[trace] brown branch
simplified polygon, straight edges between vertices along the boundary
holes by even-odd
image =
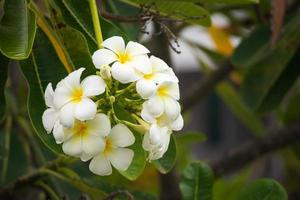
[[[233,69],[232,65],[227,60],[222,66],[200,81],[194,85],[192,87],[187,95],[182,101],[182,112],[184,112],[191,108],[197,103],[199,102],[210,93],[212,92],[217,83],[225,78]]]
[[[270,152],[278,150],[287,146],[293,144],[300,142],[300,124],[293,124],[281,129],[268,132],[263,138],[258,138],[248,142],[236,148],[230,150],[222,155],[217,159],[210,162],[210,165],[213,169],[215,173],[216,177],[218,177],[235,171]]]

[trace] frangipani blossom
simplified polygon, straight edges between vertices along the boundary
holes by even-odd
[[[59,144],[63,142],[63,135],[59,134],[62,132],[58,131],[56,131],[62,128],[62,126],[59,121],[59,109],[56,108],[53,102],[54,94],[53,88],[51,83],[49,83],[46,88],[44,96],[46,105],[48,107],[44,112],[42,116],[42,121],[43,125],[47,132],[48,133],[53,132],[54,137],[57,143]]]
[[[92,75],[87,77],[82,81],[80,83],[80,77],[85,68],[81,68],[71,73],[58,84],[54,92],[54,98],[53,102],[55,107],[60,109],[59,118],[61,124],[68,127],[72,127],[76,118],[81,121],[93,119],[96,113],[97,105],[89,98],[101,94],[105,91],[105,83],[101,77],[96,75]]]
[[[103,176],[112,174],[112,164],[118,171],[124,171],[128,168],[132,161],[134,155],[134,151],[126,147],[130,146],[135,142],[135,138],[133,134],[125,125],[121,124],[117,124],[111,129],[110,133],[106,135],[104,139],[105,143],[105,148],[97,155],[92,159],[89,165],[89,169],[94,173]]]
[[[169,145],[170,139],[170,138],[172,131],[167,128],[169,127],[160,127],[156,124],[152,124],[149,130],[144,136],[142,145],[145,150],[149,152],[148,157],[149,160],[156,160],[162,157],[167,150]]]
[[[137,81],[136,86],[137,93],[139,93],[140,94],[142,98],[146,99],[153,95],[156,89],[156,84],[159,84],[165,81],[174,82],[174,83],[178,83],[178,79],[175,75],[172,69],[162,60],[154,56],[150,56],[151,68],[151,72],[149,73],[143,74],[143,76]]]
[[[87,161],[105,148],[105,142],[104,137],[111,131],[111,126],[109,118],[105,114],[96,114],[95,118],[91,120],[88,120],[84,122],[77,120],[72,128],[65,128],[62,130],[65,134],[67,138],[63,144],[63,150],[66,154],[77,157],[80,157],[82,161]]]
[[[113,78],[121,82],[122,83],[126,83],[133,82],[137,80],[141,77],[141,74],[151,73],[151,69],[150,62],[148,56],[149,50],[139,43],[130,41],[125,48],[125,43],[122,37],[116,36],[104,40],[102,44],[103,48],[96,51],[92,56],[93,62],[96,68],[100,69],[103,65],[107,65],[112,64],[111,70]]]
[[[163,82],[157,86],[156,93],[143,103],[143,107],[142,112],[144,112],[148,113],[154,117],[156,118],[162,115],[162,114],[166,114],[168,118],[173,121],[174,120],[179,116],[180,112],[180,106],[178,102],[176,101],[180,99],[179,92],[179,88],[177,83],[171,82],[167,81],[169,82]]]

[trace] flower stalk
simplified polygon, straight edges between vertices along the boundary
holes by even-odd
[[[92,17],[93,24],[94,28],[94,30],[97,42],[98,48],[99,48],[103,47],[101,45],[103,41],[102,33],[101,28],[100,22],[98,14],[97,3],[96,5],[96,0],[89,0],[90,9]]]

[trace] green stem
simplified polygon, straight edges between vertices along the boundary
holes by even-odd
[[[12,118],[11,116],[7,116],[5,125],[4,136],[4,153],[2,165],[1,179],[1,183],[5,183],[4,182],[6,178],[8,164],[10,149],[11,132],[12,122]]]
[[[53,200],[60,200],[60,198],[56,193],[50,186],[45,183],[41,181],[37,181],[35,184],[36,186],[40,188],[49,195],[49,197]]]
[[[100,22],[98,14],[97,3],[96,5],[96,0],[89,0],[90,9],[92,17],[93,24],[97,42],[98,46],[98,48],[102,48],[102,44],[103,40],[101,29]]]

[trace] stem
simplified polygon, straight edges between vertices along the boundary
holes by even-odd
[[[60,198],[50,186],[45,183],[41,181],[38,181],[34,184],[41,189],[49,195],[49,198],[50,196],[52,200],[60,200]]]
[[[96,5],[96,0],[89,0],[91,15],[92,15],[92,19],[94,28],[94,31],[95,33],[98,46],[98,48],[102,48],[102,47],[101,43],[102,45],[103,39],[101,29],[100,22],[98,14],[97,3]]]
[[[2,166],[1,179],[1,183],[5,183],[4,182],[6,178],[8,162],[9,158],[10,148],[11,132],[12,122],[12,118],[11,116],[7,116],[5,125],[4,138],[4,153]]]

